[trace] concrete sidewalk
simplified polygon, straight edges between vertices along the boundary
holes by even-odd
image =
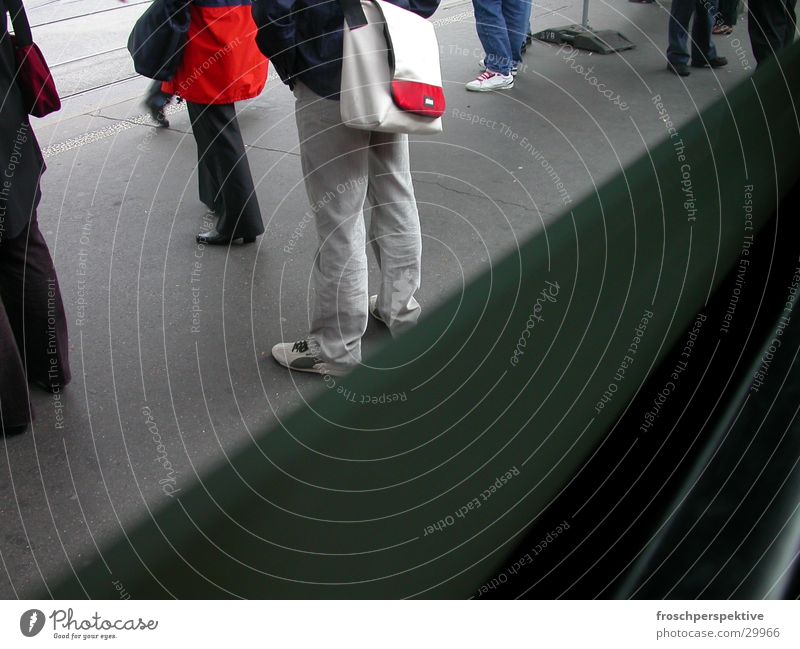
[[[196,151],[185,110],[175,108],[168,131],[154,128],[136,98],[146,85],[145,79],[115,90],[88,110],[65,107],[64,114],[34,125],[48,161],[39,221],[54,254],[70,323],[73,382],[60,396],[35,392],[36,423],[27,435],[2,441],[5,459],[0,470],[0,597],[33,597],[65,571],[82,564],[125,525],[178,495],[203,471],[326,388],[318,377],[290,374],[267,357],[272,343],[302,337],[307,330],[310,269],[317,241],[302,182],[291,93],[273,77],[261,97],[238,107],[267,231],[257,245],[224,249],[198,247],[193,237],[204,225],[194,174]],[[462,85],[476,76],[481,53],[469,2],[449,2],[435,15],[449,106],[442,136],[414,140],[411,157],[424,237],[423,284],[419,300],[428,310],[554,219],[563,216],[576,201],[668,135],[670,122],[678,126],[753,72],[745,23],[730,36],[714,40],[731,65],[719,70],[696,70],[684,80],[665,72],[666,3],[644,5],[612,0],[592,5],[591,23],[598,28],[621,30],[637,47],[620,55],[602,56],[533,42],[513,90],[504,93],[468,94]],[[581,3],[571,0],[547,0],[534,6],[534,29],[578,22]],[[385,333],[369,330],[366,350],[387,342]],[[662,191],[681,191],[665,181]]]

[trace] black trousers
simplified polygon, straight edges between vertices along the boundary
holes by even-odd
[[[748,4],[749,11],[748,22],[748,30],[752,47],[756,61],[759,65],[779,51],[793,42],[796,22],[796,15],[795,10],[796,0],[752,0]]]
[[[0,243],[0,416],[3,428],[23,425],[31,420],[27,382],[32,382],[54,391],[59,390],[70,381],[67,322],[55,269],[46,243],[39,229],[35,216],[21,236]]]
[[[736,25],[738,17],[739,4],[741,0],[719,0],[718,7],[718,12],[716,15],[718,25],[724,25],[732,27]]]
[[[234,237],[253,237],[264,233],[264,228],[246,153],[233,104],[215,105],[206,105],[187,102],[189,115],[198,150],[198,171],[200,200],[219,215],[217,230],[222,235]]]

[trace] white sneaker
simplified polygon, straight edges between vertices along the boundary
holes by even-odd
[[[505,90],[513,88],[514,84],[514,79],[512,75],[504,75],[486,70],[482,73],[474,80],[466,84],[467,91],[485,92],[499,90]]]
[[[373,295],[369,297],[369,314],[377,321],[385,325],[387,324],[386,322],[377,310],[377,295]]]
[[[325,375],[330,374],[336,376],[343,376],[347,370],[322,361],[318,344],[312,339],[293,342],[276,344],[272,349],[272,356],[279,364],[291,370]]]

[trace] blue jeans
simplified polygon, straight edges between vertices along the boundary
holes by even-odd
[[[717,0],[673,0],[670,11],[671,16],[669,21],[667,59],[671,64],[687,64],[689,60],[689,50],[687,46],[687,41],[689,37],[689,23],[694,13],[691,35],[691,58],[693,62],[700,63],[717,57],[715,46],[711,39],[711,31],[717,11]]]
[[[523,30],[526,36],[530,30],[531,24],[530,26],[532,11],[532,4],[533,0],[523,0],[525,6],[524,9],[524,19]]]
[[[485,63],[487,70],[506,75],[510,74],[512,63],[521,60],[521,49],[528,30],[529,22],[530,0],[473,0],[477,34],[486,54]]]

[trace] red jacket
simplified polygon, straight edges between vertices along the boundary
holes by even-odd
[[[255,41],[256,27],[252,17],[251,0],[192,0],[190,8],[190,23],[187,43],[181,64],[174,78],[162,84],[163,92],[178,95],[189,102],[201,104],[228,104],[258,96],[265,86],[268,66],[268,61],[259,50]]]

